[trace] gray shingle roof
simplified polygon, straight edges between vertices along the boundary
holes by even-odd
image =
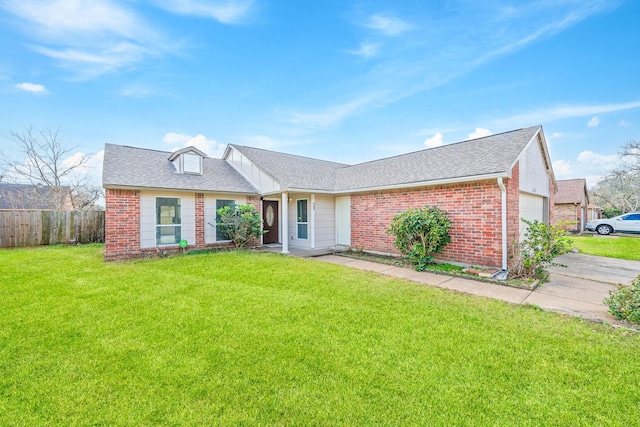
[[[353,165],[349,165],[238,145],[230,145],[287,188],[335,192],[344,192],[383,187],[420,185],[431,182],[471,179],[492,175],[506,175],[527,145],[542,128],[536,126],[451,144],[379,160]],[[178,174],[168,159],[171,153],[167,152],[106,144],[103,177],[103,186],[121,186],[178,189],[183,190],[232,192],[257,194],[258,190],[253,186],[225,160],[204,158],[204,172],[203,176]]]
[[[224,160],[211,158],[203,158],[203,175],[178,174],[169,159],[172,153],[168,152],[116,145],[106,143],[105,148],[103,168],[103,186],[146,188],[164,188],[168,189],[201,191],[257,194],[258,190]]]
[[[454,179],[467,177],[471,178],[486,175],[507,173],[526,146],[541,128],[536,126],[442,146],[370,162],[359,164],[338,170],[336,180],[336,191],[353,190],[365,188],[393,186]]]
[[[288,154],[275,152],[251,147],[235,145],[230,145],[248,158],[255,164],[273,177],[287,188],[308,189],[331,191],[335,188],[335,184],[336,170],[348,166],[344,164]]]

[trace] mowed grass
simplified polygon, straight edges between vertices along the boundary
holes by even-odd
[[[628,237],[615,235],[611,236],[584,235],[582,236],[570,236],[575,248],[579,249],[581,253],[592,255],[640,261],[640,237]]]
[[[265,253],[228,252],[121,263],[103,263],[101,245],[0,251],[0,425],[495,425],[640,425],[640,335],[539,310],[464,295],[320,262]]]

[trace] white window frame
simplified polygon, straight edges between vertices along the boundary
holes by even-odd
[[[156,246],[176,246],[182,238],[182,197],[162,196],[155,196],[154,201],[154,213],[155,231],[156,235],[155,240]],[[173,199],[178,201],[178,205],[179,211],[177,214],[181,222],[177,224],[158,224],[158,198],[166,199]],[[178,242],[166,243],[160,243],[158,235],[158,229],[162,227],[178,227],[180,231],[180,239],[178,239]]]
[[[309,240],[309,201],[307,197],[302,199],[296,199],[296,238],[299,240]],[[299,205],[297,204],[301,201],[306,201],[307,221],[300,221],[300,212],[298,211]],[[306,233],[307,237],[303,238],[299,237],[299,225],[306,225]]]

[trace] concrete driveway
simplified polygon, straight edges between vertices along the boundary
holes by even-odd
[[[522,302],[534,304],[546,309],[564,312],[589,318],[603,320],[615,323],[616,319],[607,312],[607,307],[601,302],[609,295],[609,291],[617,289],[617,283],[627,284],[640,274],[640,261],[631,261],[587,255],[576,253],[569,253],[556,258],[556,262],[566,265],[568,268],[556,267],[549,268],[550,273],[550,280],[539,287]]]

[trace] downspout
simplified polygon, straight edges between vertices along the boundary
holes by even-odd
[[[501,190],[501,211],[502,251],[502,270],[494,274],[493,277],[500,279],[506,279],[507,277],[508,266],[507,261],[508,236],[507,235],[507,192],[502,177],[500,177],[496,180]]]

